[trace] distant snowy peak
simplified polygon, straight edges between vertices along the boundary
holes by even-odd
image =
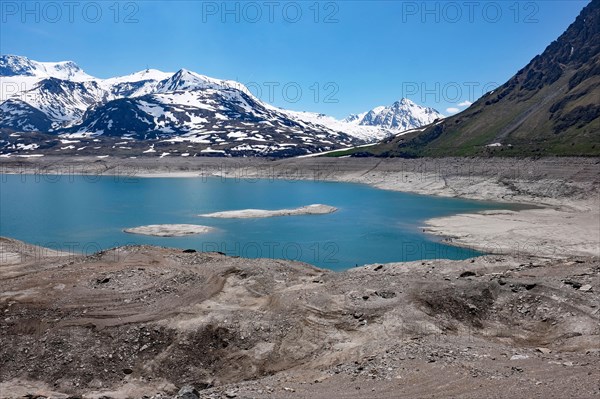
[[[365,111],[364,113],[356,114],[350,114],[350,115],[341,121],[348,123],[352,123],[359,124],[360,122],[364,117],[367,113]]]
[[[279,110],[285,113],[291,118],[302,122],[311,126],[321,126],[334,132],[338,132],[346,134],[356,138],[364,142],[369,143],[379,141],[391,134],[386,129],[382,129],[378,127],[366,126],[361,126],[356,123],[348,122],[348,118],[343,120],[339,120],[333,117],[318,113],[294,111],[288,110]]]
[[[174,73],[168,73],[153,69],[148,69],[128,75],[101,80],[100,84],[113,98],[134,97],[142,96],[148,94],[155,93],[159,85],[171,77]]]
[[[213,89],[217,90],[222,89],[229,89],[234,88],[239,90],[243,89],[243,85],[237,83],[208,77],[185,69],[181,69],[163,82],[157,87],[157,92],[161,93],[179,91],[203,89]]]
[[[105,79],[104,82],[108,84],[117,84],[126,82],[128,83],[144,81],[160,81],[165,80],[171,77],[174,73],[163,72],[159,70],[153,69],[147,69],[128,75]]]
[[[434,122],[435,120],[444,118],[444,116],[435,109],[418,105],[408,99],[404,98],[388,106],[383,106],[377,107],[363,114],[354,114],[345,119],[349,123],[363,126],[376,126],[382,128],[400,132],[421,127]]]
[[[95,78],[85,73],[78,65],[71,61],[55,62],[39,62],[31,60],[26,57],[11,55],[2,55],[0,58],[0,76],[30,76],[40,78],[54,78],[75,81],[87,81],[95,79]]]
[[[163,92],[181,91],[202,88],[211,88],[218,84],[203,76],[184,69],[181,69],[159,85],[158,92]]]
[[[342,132],[369,143],[379,141],[389,136],[398,134],[430,124],[444,116],[432,108],[420,106],[409,100],[404,98],[388,106],[379,106],[369,111],[358,114],[352,114],[342,120],[338,120],[332,117],[321,114],[306,112],[285,111],[290,117],[310,123],[323,126],[333,131]]]
[[[0,58],[0,76],[34,76],[34,72],[36,71],[36,62],[30,60],[25,57],[16,56],[10,55],[2,55]]]
[[[77,65],[71,61],[65,61],[67,62],[47,63],[39,63],[40,65],[50,78],[51,77],[64,80],[79,81],[86,81],[96,79],[86,73]]]

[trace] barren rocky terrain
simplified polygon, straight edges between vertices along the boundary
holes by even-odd
[[[564,159],[480,162],[476,160],[399,161],[307,159],[282,162],[206,160],[199,164],[168,161],[153,168],[140,159],[135,174],[121,175],[139,179],[139,175],[202,176],[226,175],[233,178],[280,177],[313,178],[369,183],[382,188],[540,205],[541,209],[517,211],[520,224],[513,232],[524,231],[541,219],[550,229],[554,254],[507,250],[464,261],[439,260],[358,267],[341,273],[318,269],[310,265],[273,259],[242,259],[221,254],[142,246],[117,248],[89,256],[53,252],[7,238],[0,240],[0,397],[26,397],[145,398],[449,398],[592,398],[600,395],[600,260],[592,245],[597,222],[598,161],[594,159]],[[9,159],[0,162],[5,172],[46,170],[62,168],[100,168],[113,175],[128,170],[123,162],[71,162]],[[555,239],[562,223],[553,211],[582,219],[570,229],[588,237],[582,245],[577,237]],[[502,224],[481,223],[460,235],[476,242],[477,233],[489,235]],[[532,228],[531,238],[543,240],[545,228]]]
[[[323,397],[557,397],[592,397],[600,394],[599,305],[598,294],[600,266],[598,259],[580,258],[541,262],[536,259],[487,256],[465,261],[435,261],[366,266],[338,274],[294,262],[232,258],[216,253],[197,253],[153,247],[123,247],[87,257],[53,254],[24,259],[3,269],[0,285],[1,336],[1,391],[3,397],[77,397],[171,397],[188,384],[198,390],[197,397],[284,398]],[[3,238],[3,252],[19,253],[24,244]]]

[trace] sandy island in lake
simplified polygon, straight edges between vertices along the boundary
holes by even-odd
[[[337,208],[331,206],[319,204],[315,204],[292,209],[269,210],[255,209],[249,209],[229,211],[218,212],[198,215],[202,217],[221,218],[262,218],[284,216],[309,215],[329,214],[337,211]]]
[[[208,226],[187,224],[162,224],[160,225],[150,225],[124,229],[123,231],[127,233],[163,237],[176,237],[200,234],[208,233],[214,230],[214,228]]]

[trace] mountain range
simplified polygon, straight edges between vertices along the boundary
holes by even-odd
[[[374,142],[433,122],[444,117],[433,109],[420,106],[405,98],[387,107],[381,107],[341,120],[321,114],[285,110],[268,104],[255,97],[245,86],[237,82],[215,79],[183,69],[173,73],[149,69],[125,76],[106,79],[99,79],[89,75],[73,62],[37,62],[21,56],[3,55],[0,59],[0,153],[29,155],[42,153],[114,155],[174,155],[265,156],[280,157],[312,154]]]
[[[576,19],[559,38],[550,44],[543,53],[535,57],[502,86],[487,93],[463,112],[444,119],[424,129],[419,129],[401,136],[387,138],[379,145],[354,151],[356,155],[396,156],[403,157],[440,156],[538,156],[547,155],[600,156],[600,0],[593,0],[584,8]]]
[[[215,79],[182,69],[173,74],[149,69],[125,76],[100,80],[87,74],[73,62],[37,62],[22,56],[0,55],[0,155],[81,154],[129,156],[148,155],[196,155],[285,157],[329,152],[330,156],[344,155],[394,157],[453,156],[487,156],[600,155],[600,0],[592,0],[562,35],[500,87],[485,94],[463,112],[446,118],[433,109],[423,107],[405,99],[339,120],[323,114],[285,110],[263,102],[238,82]]]

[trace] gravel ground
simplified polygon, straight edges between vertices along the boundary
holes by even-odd
[[[189,384],[199,391],[197,397],[284,398],[325,397],[539,397],[550,398],[600,396],[599,259],[587,257],[552,260],[488,256],[464,261],[434,261],[365,266],[337,274],[304,264],[280,260],[231,258],[220,254],[141,246],[120,248],[85,257],[51,254],[10,265],[11,272],[0,276],[0,333],[2,337],[0,382],[1,397],[78,397],[172,397]],[[13,240],[2,238],[2,249],[14,253],[30,246]]]

